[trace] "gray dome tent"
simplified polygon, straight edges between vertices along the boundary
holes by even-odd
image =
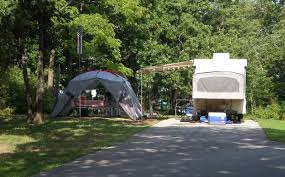
[[[138,99],[133,90],[129,82],[123,77],[119,75],[109,71],[99,70],[94,71],[90,71],[79,75],[74,78],[70,81],[68,85],[65,89],[63,94],[59,95],[58,99],[53,111],[50,116],[52,117],[61,116],[68,114],[73,107],[71,103],[72,103],[72,98],[78,97],[81,93],[81,92],[85,90],[89,90],[94,89],[100,82],[105,88],[105,89],[109,91],[115,100],[121,107],[130,118],[136,120],[143,116],[143,111]]]

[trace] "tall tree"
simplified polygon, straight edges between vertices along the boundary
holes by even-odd
[[[203,22],[204,17],[207,12],[210,5],[206,2],[193,2],[185,0],[180,1],[176,0],[166,1],[148,1],[146,0],[141,3],[147,8],[146,13],[145,28],[147,29],[148,37],[144,42],[138,53],[138,57],[141,67],[189,60],[196,57],[209,56],[207,51],[209,40],[207,39],[210,34],[210,26]],[[153,79],[146,79],[153,82],[148,84],[152,87],[144,89],[151,89],[152,93],[161,94],[152,96],[154,98],[161,97],[168,100],[171,104],[171,108],[174,108],[176,98],[181,97],[188,97],[191,93],[191,71],[186,71],[177,73],[174,72],[161,75],[154,75]],[[162,90],[166,91],[165,94]]]
[[[28,9],[29,7],[29,12],[33,18],[34,19],[35,19],[37,23],[38,45],[39,45],[38,50],[37,72],[38,77],[37,81],[36,98],[36,106],[35,117],[33,118],[33,122],[37,124],[42,124],[44,121],[43,110],[44,82],[44,63],[46,56],[47,34],[47,32],[51,25],[51,18],[54,13],[55,9],[55,2],[53,1],[48,1],[42,0],[36,1],[32,0],[30,1],[26,1],[26,5]]]

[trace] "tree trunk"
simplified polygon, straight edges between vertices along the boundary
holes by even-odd
[[[44,120],[43,111],[43,102],[44,84],[44,78],[43,65],[44,55],[42,50],[39,51],[38,64],[38,79],[36,95],[36,114],[33,120],[34,123],[37,124],[42,124]]]
[[[43,18],[43,12],[41,12],[39,19],[39,47],[38,66],[37,65],[38,73],[38,79],[36,95],[36,114],[33,120],[34,123],[37,124],[43,124],[44,120],[43,111],[43,103],[44,85],[44,40],[45,34]]]
[[[53,48],[51,51],[49,63],[48,74],[48,90],[53,91],[54,74],[54,69],[55,55],[55,51]]]
[[[30,80],[28,75],[27,66],[27,59],[26,54],[24,51],[22,54],[21,64],[22,62],[22,70],[24,82],[25,88],[25,92],[27,107],[27,122],[30,123],[32,118],[32,104],[31,91]]]

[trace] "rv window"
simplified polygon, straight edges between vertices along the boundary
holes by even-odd
[[[198,81],[197,86],[197,90],[200,92],[239,92],[239,84],[237,80],[233,78],[227,77],[207,77],[205,78],[200,78]]]

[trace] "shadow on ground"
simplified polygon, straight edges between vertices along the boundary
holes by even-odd
[[[38,126],[26,124],[24,120],[8,120],[0,119],[0,137],[7,137],[8,140],[16,144],[16,148],[13,152],[8,152],[0,153],[0,177],[11,176],[30,176],[39,172],[53,168],[75,159],[81,156],[112,145],[128,138],[133,134],[142,130],[149,125],[135,123],[125,120],[116,121],[108,119],[92,119],[76,120],[78,119],[56,120],[48,121],[46,124]],[[17,144],[18,139],[25,136],[29,139],[25,142]],[[6,142],[6,146],[9,142]]]
[[[144,177],[148,176],[159,177],[173,176],[202,177],[242,177],[246,176],[255,177],[281,177],[285,176],[285,144],[269,141],[266,138],[262,130],[257,126],[184,126],[189,123],[183,124],[174,124],[154,127],[134,136],[125,143],[114,148],[86,156],[53,171],[40,174],[41,177],[48,176],[60,176],[77,177],[81,176],[90,177],[108,177],[129,176]]]

